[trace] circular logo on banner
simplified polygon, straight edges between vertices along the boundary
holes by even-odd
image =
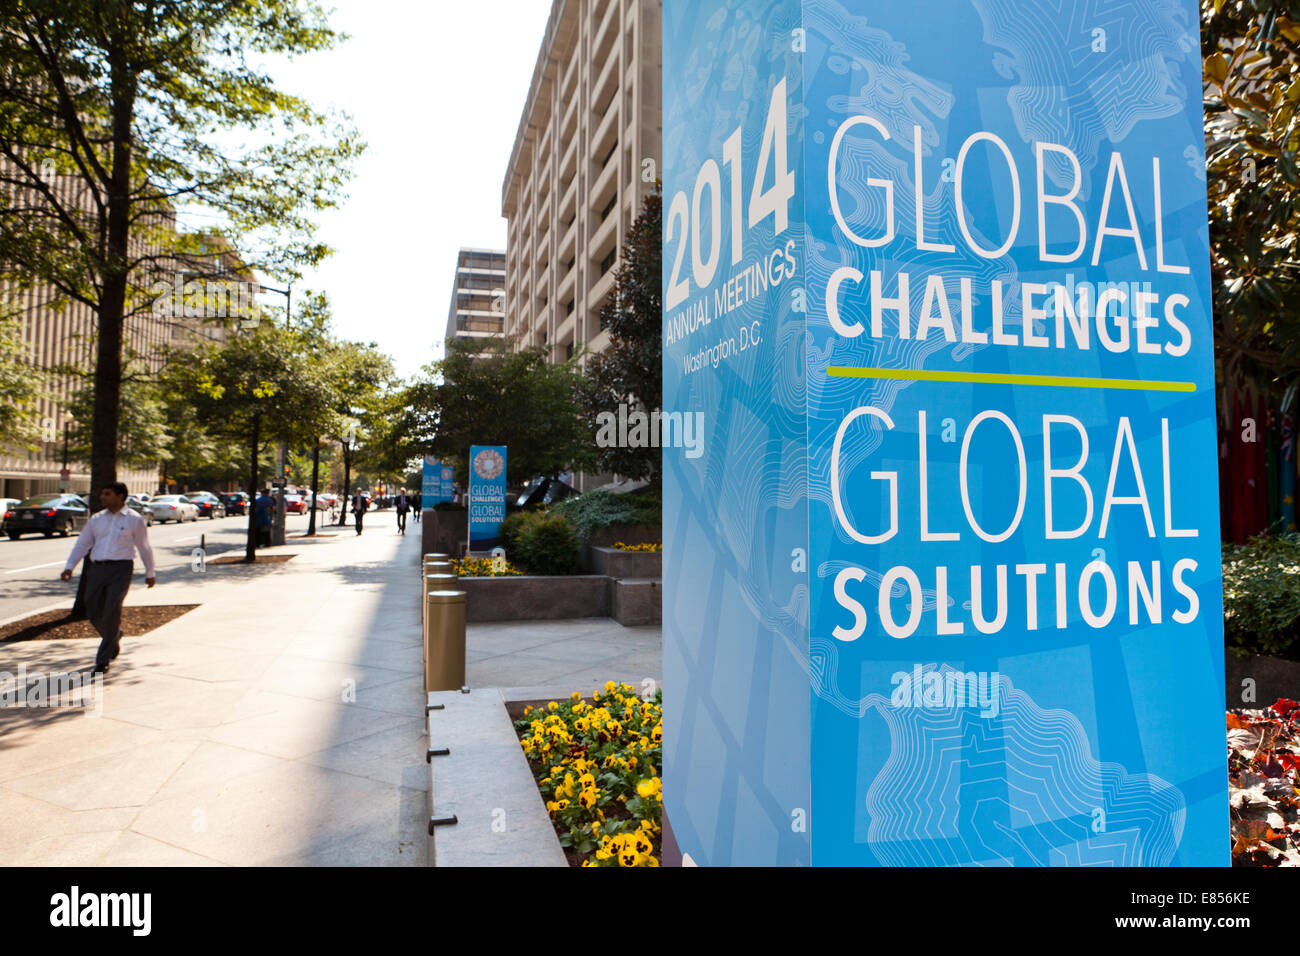
[[[492,480],[501,474],[504,469],[504,460],[500,453],[492,449],[485,449],[476,455],[473,462],[474,472],[481,478],[485,480]]]
[[[446,481],[450,481],[452,478],[452,470],[448,468],[443,468],[441,476],[442,480]]]

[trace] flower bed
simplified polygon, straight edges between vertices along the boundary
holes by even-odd
[[[627,544],[618,540],[611,546],[615,549],[626,552],[658,552],[662,551],[662,543],[658,542],[635,544]]]
[[[458,576],[463,577],[492,577],[521,576],[523,572],[506,561],[488,557],[482,558],[467,557],[460,559],[453,558],[451,562]]]
[[[571,865],[594,866],[657,867],[660,863],[662,788],[660,777],[662,746],[662,692],[647,701],[636,696],[631,685],[609,682],[587,702],[576,690],[567,701],[551,701],[544,707],[527,707],[515,725],[554,826]]]
[[[1227,736],[1231,816],[1232,860],[1233,866],[1300,866],[1300,704],[1293,700],[1281,699],[1270,707],[1260,710],[1235,709],[1227,711]]]

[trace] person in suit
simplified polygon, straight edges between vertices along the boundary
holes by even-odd
[[[406,529],[407,515],[410,509],[410,501],[405,488],[401,488],[399,492],[394,498],[394,504],[396,512],[399,533],[404,535]]]
[[[355,529],[358,536],[362,534],[363,530],[363,521],[364,515],[368,508],[368,503],[359,486],[355,493],[353,505]]]
[[[122,606],[131,582],[134,553],[138,551],[144,563],[147,587],[152,588],[156,585],[155,562],[142,515],[125,506],[129,491],[123,482],[113,482],[100,489],[101,509],[90,518],[78,537],[60,577],[63,582],[71,581],[74,567],[89,553],[90,560],[86,573],[86,603],[89,620],[101,637],[94,668],[94,674],[106,675],[120,651]]]

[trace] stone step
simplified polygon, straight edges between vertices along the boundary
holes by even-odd
[[[629,578],[611,581],[611,616],[624,626],[630,626],[662,623],[662,582],[655,578]]]

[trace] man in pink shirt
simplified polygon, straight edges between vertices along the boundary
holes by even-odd
[[[92,516],[78,537],[61,576],[64,582],[71,581],[74,567],[89,553],[90,559],[86,583],[86,603],[89,619],[102,639],[97,653],[94,673],[107,674],[110,664],[120,652],[122,606],[131,582],[134,553],[138,550],[145,566],[146,584],[150,589],[156,585],[154,556],[148,540],[144,518],[126,506],[128,491],[124,482],[113,482],[100,490],[101,510]]]

